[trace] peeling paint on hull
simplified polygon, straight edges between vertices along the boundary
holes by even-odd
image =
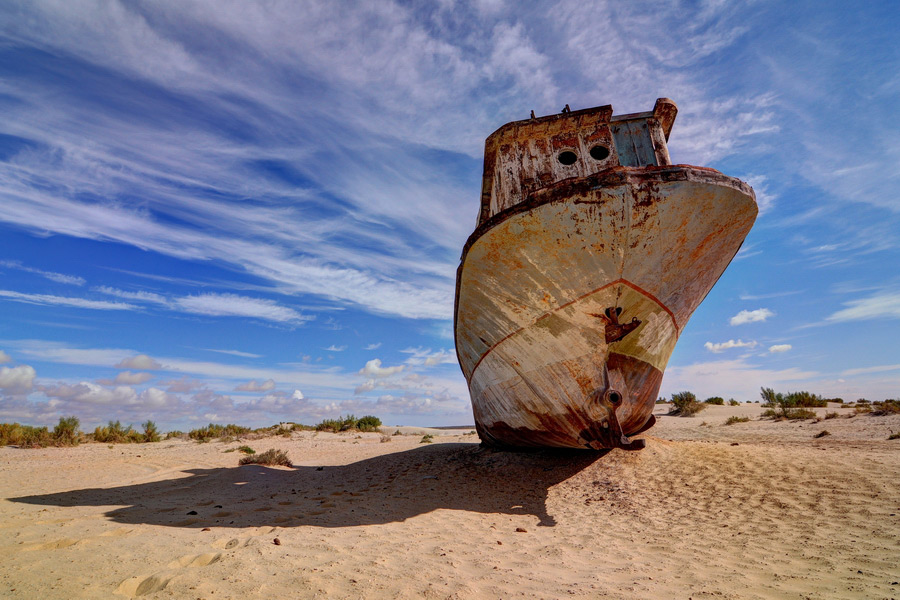
[[[652,412],[666,365],[683,327],[735,255],[754,222],[758,210],[751,187],[711,169],[681,165],[635,167],[613,166],[588,175],[567,178],[530,192],[496,212],[483,209],[479,225],[466,244],[458,272],[455,320],[456,351],[470,390],[477,430],[484,443],[500,447],[642,448],[627,437],[653,425]]]

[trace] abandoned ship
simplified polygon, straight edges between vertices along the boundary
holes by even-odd
[[[591,108],[524,120],[502,126],[486,139],[481,203],[476,228],[465,245],[457,275],[454,327],[458,358],[469,387],[478,434],[485,445],[508,448],[547,447],[639,449],[645,440],[629,438],[655,424],[652,412],[666,366],[682,329],[736,254],[754,222],[758,211],[753,190],[745,183],[710,168],[671,164],[667,144],[677,111],[674,101],[661,97],[650,112],[614,116],[611,105]]]

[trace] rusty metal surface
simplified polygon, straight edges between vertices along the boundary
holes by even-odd
[[[536,120],[529,131],[537,137],[557,133],[537,140],[525,139],[521,126],[501,128],[488,141],[517,139],[516,144],[497,145],[498,156],[485,160],[485,173],[519,156],[519,170],[506,168],[486,186],[492,190],[483,203],[479,226],[467,242],[458,274],[455,325],[457,353],[470,390],[478,433],[483,441],[500,446],[611,447],[637,448],[627,437],[652,425],[651,414],[664,370],[682,328],[738,250],[758,213],[752,191],[746,184],[707,168],[662,165],[627,167],[598,160],[593,173],[582,173],[589,163],[571,165],[577,176],[551,172],[553,178],[528,193],[523,185],[530,168],[515,148],[553,148],[545,163],[556,160],[559,152],[585,141],[607,140],[612,144],[611,163],[620,160],[608,124],[643,122],[657,133],[645,138],[658,146],[654,157],[669,156],[663,144],[674,117],[674,103],[659,101],[656,110],[616,121],[607,107]]]

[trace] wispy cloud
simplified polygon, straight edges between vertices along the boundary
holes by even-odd
[[[24,293],[6,290],[0,290],[0,298],[5,298],[14,301],[38,305],[62,306],[100,310],[133,310],[137,308],[135,305],[125,303],[91,300],[82,298],[68,297],[44,294],[34,294]]]
[[[276,386],[275,380],[269,379],[265,381],[250,380],[252,381],[241,384],[235,387],[235,391],[256,392],[268,391],[273,390]]]
[[[343,352],[347,347],[346,345],[340,346],[338,346],[333,344],[323,350],[330,352]]]
[[[868,367],[848,369],[841,372],[841,376],[853,376],[867,374],[900,370],[900,364],[894,364],[890,365],[881,365]]]
[[[0,364],[11,362],[11,357],[5,352],[1,350],[0,351]]]
[[[774,316],[774,312],[766,308],[761,308],[754,310],[743,310],[734,316],[729,321],[730,325],[734,326],[739,325],[756,322],[764,322],[770,317]]]
[[[203,348],[203,350],[229,355],[246,358],[260,358],[264,355],[257,354],[236,350]]]
[[[272,300],[240,296],[233,294],[223,294],[207,293],[178,298],[174,301],[176,306],[183,311],[191,313],[212,316],[228,316],[257,318],[270,321],[297,325],[313,319],[314,317],[302,314],[290,308],[282,306]]]
[[[405,360],[406,364],[415,366],[419,365],[430,366],[435,366],[441,364],[454,364],[458,362],[455,353],[450,350],[439,350],[434,352],[430,349],[418,348],[407,348],[400,351],[411,356]]]
[[[769,347],[769,353],[773,354],[778,353],[783,353],[788,351],[792,349],[792,344],[776,344],[778,345],[773,345]]]
[[[830,322],[838,322],[884,318],[889,319],[900,319],[900,293],[894,292],[881,292],[865,298],[854,300],[844,303],[847,308],[842,309],[828,316],[826,320]]]
[[[11,268],[26,272],[37,274],[49,280],[59,283],[80,286],[85,284],[86,280],[82,277],[63,274],[39,269],[26,266],[17,261],[0,260],[0,267]]]
[[[379,343],[374,343],[366,345],[364,349],[368,351],[376,350],[382,346],[382,342],[377,342]]]

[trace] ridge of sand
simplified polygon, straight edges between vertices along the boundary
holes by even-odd
[[[244,442],[198,444],[181,440],[110,448],[102,444],[36,450],[0,449],[0,598],[167,598],[242,599],[260,597],[309,598],[900,598],[900,485],[900,440],[887,441],[890,431],[900,431],[900,416],[840,418],[820,421],[723,423],[730,415],[758,416],[758,405],[736,407],[711,407],[694,418],[661,417],[643,452],[612,451],[605,455],[575,452],[504,453],[481,449],[475,436],[448,432],[423,445],[418,434],[392,436],[387,444],[379,434],[327,434],[306,432],[248,442],[256,449],[283,448],[295,462],[294,469],[238,465],[239,452],[224,452]]]

